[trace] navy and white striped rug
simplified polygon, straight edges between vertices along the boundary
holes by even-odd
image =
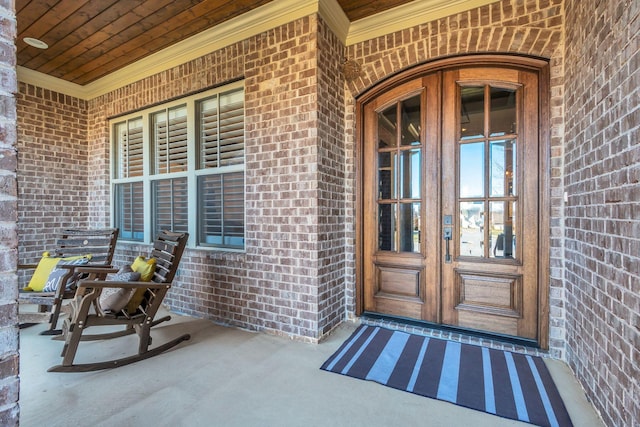
[[[572,426],[570,418],[554,383],[542,359],[538,357],[400,332],[373,326],[361,325],[323,365],[321,369],[361,379],[371,380],[390,387],[441,400],[504,417],[518,420],[541,426]]]

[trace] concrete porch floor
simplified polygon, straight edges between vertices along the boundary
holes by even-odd
[[[191,339],[158,356],[116,369],[86,373],[47,373],[48,368],[61,362],[60,353],[63,343],[38,334],[45,326],[39,325],[20,330],[20,423],[22,427],[43,426],[119,426],[186,426],[191,427],[208,426],[333,426],[471,426],[475,427],[529,425],[389,388],[373,382],[359,380],[319,370],[322,364],[355,329],[356,324],[349,322],[342,325],[320,344],[302,343],[285,338],[220,326],[205,320],[173,315],[173,319],[157,327],[152,333],[154,344],[158,345],[185,332],[191,333]],[[567,366],[560,361],[546,360],[575,426],[594,427],[603,425]],[[137,349],[137,335],[112,340],[80,343],[77,362],[84,362],[122,357]]]

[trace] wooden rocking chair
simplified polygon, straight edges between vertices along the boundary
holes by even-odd
[[[188,233],[178,233],[162,231],[154,243],[150,258],[156,259],[156,267],[153,277],[150,282],[134,281],[105,281],[106,273],[105,269],[93,269],[85,266],[79,270],[92,274],[90,279],[80,281],[74,298],[71,302],[72,314],[63,322],[63,333],[65,342],[62,354],[63,360],[62,364],[50,368],[48,372],[84,372],[118,367],[149,358],[161,353],[190,338],[189,334],[182,335],[160,346],[150,349],[151,341],[150,331],[152,327],[162,322],[170,320],[170,315],[156,320],[155,317],[167,292],[171,286],[188,238]],[[73,364],[80,341],[109,339],[129,335],[137,332],[139,343],[137,354],[119,359],[83,364]],[[126,307],[117,313],[106,312],[100,305],[100,296],[104,288],[116,288],[124,290],[142,290],[144,296],[135,310]],[[93,335],[82,335],[90,326],[123,325],[124,330]],[[116,269],[109,269],[108,273],[115,273]]]
[[[113,257],[119,232],[117,228],[109,229],[66,229],[56,239],[56,248],[48,252],[50,258],[61,258],[89,256],[89,262],[85,266],[100,267],[110,267]],[[75,293],[75,287],[68,288],[69,281],[80,279],[77,272],[78,265],[64,265],[60,262],[56,267],[68,270],[61,279],[56,291],[47,292],[27,291],[20,291],[18,299],[19,305],[34,304],[38,306],[38,312],[29,312],[25,310],[19,310],[19,324],[24,325],[35,323],[49,323],[48,329],[40,333],[44,335],[59,335],[62,331],[56,328],[64,299],[72,298]],[[18,264],[18,270],[32,270],[37,271],[38,264]]]

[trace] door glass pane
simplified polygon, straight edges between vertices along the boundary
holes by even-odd
[[[490,202],[490,240],[491,246],[490,253],[490,257],[495,258],[514,258],[516,245],[516,225],[515,221],[516,215],[516,207],[517,203],[513,201],[503,201],[499,202]]]
[[[484,136],[484,86],[478,87],[461,87],[461,107],[460,130],[461,139],[470,139]]]
[[[402,203],[398,206],[400,207],[399,230],[399,243],[401,252],[420,252],[421,225],[420,220],[420,203]]]
[[[409,198],[420,199],[421,180],[421,149],[413,149],[405,151],[400,151],[399,166],[400,198]]]
[[[462,144],[460,146],[460,197],[484,197],[484,142],[478,143]]]
[[[401,103],[402,119],[401,117],[402,125],[401,145],[405,146],[410,145],[412,146],[416,145],[420,145],[420,133],[421,125],[420,120],[421,116],[420,111],[420,94],[409,99],[405,100]]]
[[[477,201],[475,202],[460,202],[460,231],[459,248],[461,256],[467,256],[484,257],[484,202]]]
[[[379,199],[388,199],[395,198],[396,193],[395,188],[395,164],[396,152],[382,152],[378,153],[379,171],[379,190],[378,188]]]
[[[490,89],[491,103],[490,122],[491,136],[498,136],[508,134],[514,134],[516,131],[516,91],[511,89],[493,88]]]
[[[378,147],[382,148],[397,147],[397,106],[395,104],[378,114]]]
[[[516,147],[515,140],[502,140],[500,141],[492,141],[490,144],[490,188],[491,196],[502,197],[507,196],[511,196],[515,194],[515,180],[516,158]]]
[[[378,246],[379,250],[386,251],[395,251],[395,204],[379,204],[378,223],[379,230],[378,231],[378,239],[379,241]]]

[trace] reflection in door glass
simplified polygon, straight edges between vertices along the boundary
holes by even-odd
[[[515,220],[516,202],[508,201],[502,202],[490,202],[490,239],[491,247],[489,256],[492,258],[514,258],[516,245],[516,227]]]
[[[420,145],[420,131],[421,127],[420,118],[420,94],[406,100],[402,101],[401,105],[402,119],[401,117],[402,127],[401,144],[402,146],[413,145]]]
[[[514,134],[516,131],[516,91],[511,89],[504,89],[491,87],[490,92],[491,101],[490,124],[490,136],[498,136],[508,134]]]
[[[395,104],[378,114],[378,144],[379,148],[396,147],[397,143],[397,134],[396,130],[397,126],[397,107]]]
[[[484,210],[484,202],[475,201],[473,202],[460,202],[460,227],[459,252],[461,256],[469,256],[484,257],[484,229],[485,225]]]
[[[478,87],[463,87],[460,89],[461,93],[461,106],[460,129],[461,140],[470,139],[484,136],[484,86]]]
[[[516,157],[516,145],[514,140],[500,140],[498,141],[491,141],[490,146],[490,188],[491,196],[499,197],[506,196],[513,196],[515,193],[515,183]]]
[[[478,143],[460,144],[460,197],[484,197],[484,180],[485,176],[484,169],[484,142]]]
[[[379,204],[378,223],[379,228],[378,233],[378,249],[384,251],[395,251],[395,226],[396,222],[395,217],[395,204]]]
[[[396,193],[395,184],[395,163],[396,152],[378,152],[379,172],[379,191],[378,189],[379,199],[387,199],[394,198]]]
[[[406,150],[400,152],[399,167],[400,197],[403,198],[411,198],[420,199],[421,182],[421,149],[416,149]]]
[[[400,203],[399,239],[400,251],[403,252],[420,252],[421,227],[420,218],[420,203]]]

